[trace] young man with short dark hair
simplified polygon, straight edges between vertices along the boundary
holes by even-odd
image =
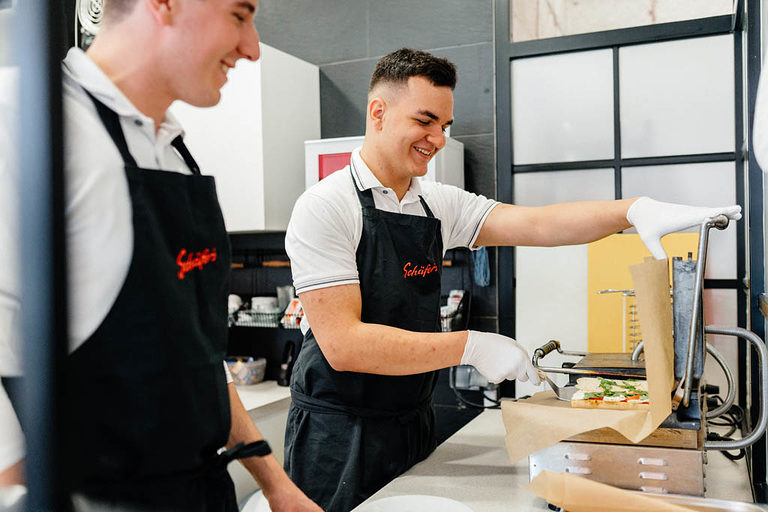
[[[429,454],[435,448],[434,419],[431,403],[437,370],[460,364],[474,365],[491,383],[511,379],[540,381],[526,352],[515,340],[498,334],[473,331],[440,332],[440,270],[445,250],[456,247],[475,248],[486,245],[532,245],[547,246],[588,243],[634,225],[656,257],[665,257],[658,238],[669,232],[686,228],[720,212],[739,219],[740,207],[709,209],[659,203],[647,198],[562,204],[533,209],[503,204],[450,186],[421,180],[429,162],[446,143],[445,131],[453,122],[453,91],[456,81],[454,65],[420,50],[400,49],[382,58],[374,71],[368,95],[365,138],[362,147],[352,153],[350,164],[306,191],[296,203],[285,239],[295,286],[306,312],[305,338],[291,378],[292,403],[286,430],[285,467],[298,486],[327,511],[348,511]]]

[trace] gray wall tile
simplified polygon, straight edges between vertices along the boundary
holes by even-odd
[[[370,57],[382,56],[398,48],[405,46],[424,49],[445,47],[493,41],[494,34],[493,23],[493,0],[422,0],[418,2],[411,0],[389,0],[385,1],[369,0],[370,18]]]
[[[457,86],[454,92],[454,124],[451,130],[452,136],[485,133],[493,133],[494,129],[494,75],[493,46],[490,42],[476,45],[431,51],[434,55],[448,59],[456,65],[458,78]]]
[[[473,46],[434,51],[435,55],[449,59],[457,66],[458,82],[454,95],[454,115],[455,121],[451,131],[452,136],[457,137],[463,135],[483,133],[493,133],[493,57],[492,44],[482,44]],[[368,82],[378,59],[376,58],[321,66],[320,88],[321,102],[321,129],[323,137],[329,137],[362,134],[364,129],[364,115]],[[351,118],[356,114],[358,119]]]
[[[453,137],[464,144],[465,176],[465,189],[471,192],[484,195],[490,198],[496,198],[496,181],[495,158],[495,136],[491,133],[479,135]]]
[[[320,73],[321,121],[321,137],[326,138],[363,135],[365,131],[365,113],[367,102],[368,82],[378,59],[368,59],[337,64],[321,66]]]
[[[302,59],[318,65],[327,63],[368,57],[368,36],[367,24],[368,10],[366,3],[359,0],[260,0],[255,19],[255,25],[264,43]]]

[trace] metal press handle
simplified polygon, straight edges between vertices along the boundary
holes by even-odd
[[[707,351],[715,360],[724,372],[726,379],[728,388],[728,392],[722,404],[718,407],[706,413],[706,419],[712,419],[718,417],[729,410],[735,401],[736,395],[736,391],[735,380],[733,374],[725,361],[723,356],[711,345],[707,342]],[[708,332],[706,326],[704,332]]]
[[[584,375],[591,376],[595,375],[617,377],[637,377],[637,375],[619,371],[612,371],[604,369],[585,369],[573,368],[551,367],[540,366],[539,361],[548,354],[555,351],[563,355],[584,357],[588,353],[579,351],[566,351],[561,348],[559,340],[551,340],[533,352],[532,363],[535,368],[546,373],[554,373],[572,375]]]
[[[732,441],[705,441],[704,445],[705,449],[722,450],[738,450],[752,445],[762,436],[768,424],[768,352],[762,339],[751,331],[741,328],[731,328],[715,326],[706,326],[704,329],[706,334],[715,334],[739,337],[750,342],[757,353],[760,372],[760,413],[756,425],[750,433],[741,439]]]
[[[727,381],[728,391],[723,403],[718,407],[706,413],[706,419],[712,419],[718,417],[729,410],[735,401],[736,391],[735,382],[733,374],[725,361],[723,356],[710,344],[706,342],[706,348],[708,355],[709,353],[722,369]],[[644,344],[641,340],[632,352],[632,360],[635,361],[639,359],[639,355],[644,351]]]
[[[689,406],[693,375],[693,367],[695,346],[701,302],[701,296],[703,285],[709,230],[714,227],[720,230],[726,229],[730,221],[726,215],[718,215],[701,223],[699,235],[698,258],[693,295],[693,301],[687,353],[685,371],[674,393],[672,400],[672,409],[677,410],[681,401],[684,406]]]
[[[559,341],[555,340],[549,340],[546,344],[539,348],[534,351],[533,364],[536,365],[539,359],[544,357],[548,354],[555,350],[560,353],[562,353],[562,350]]]

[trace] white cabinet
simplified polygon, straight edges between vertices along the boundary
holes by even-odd
[[[320,137],[319,67],[311,64],[261,43],[261,58],[256,62],[242,60],[228,73],[228,82],[222,89],[220,103],[210,108],[198,108],[176,101],[170,109],[185,128],[185,142],[200,166],[203,174],[215,175],[218,195],[228,232],[263,230],[285,230],[295,201],[304,190],[305,182],[304,159],[304,141]]]

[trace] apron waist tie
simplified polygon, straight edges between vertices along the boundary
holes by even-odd
[[[244,442],[240,442],[231,448],[219,453],[214,460],[214,465],[220,467],[225,467],[234,460],[247,458],[253,456],[262,456],[272,452],[267,447],[265,452],[265,443],[262,441],[257,441],[246,444]]]
[[[316,412],[328,414],[344,414],[369,419],[396,419],[402,424],[406,424],[410,422],[419,415],[419,413],[431,406],[431,397],[426,399],[412,407],[400,410],[392,411],[337,404],[304,394],[292,388],[291,393],[292,402],[300,409],[310,412]]]

